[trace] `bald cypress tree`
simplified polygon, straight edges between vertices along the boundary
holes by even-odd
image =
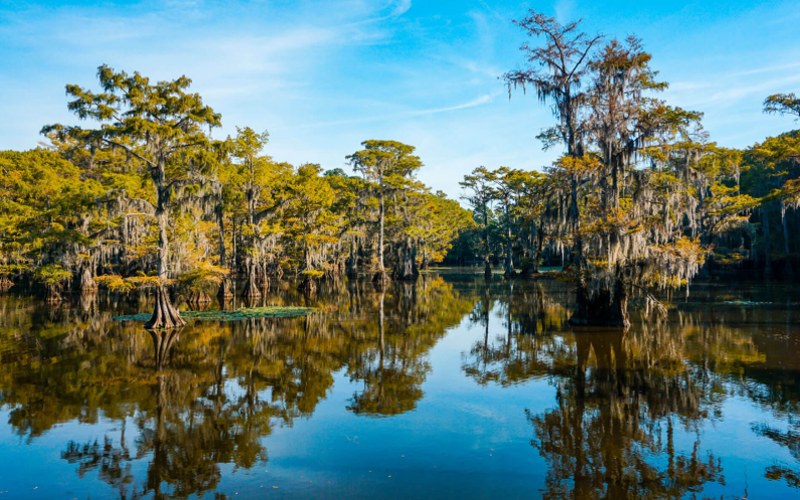
[[[528,16],[515,22],[530,36],[543,42],[536,47],[526,43],[521,48],[529,64],[527,68],[511,71],[503,75],[511,96],[512,89],[534,89],[540,101],[550,103],[557,122],[555,126],[545,130],[539,135],[546,148],[559,143],[565,147],[567,157],[573,160],[581,158],[585,151],[585,112],[589,95],[585,89],[590,71],[589,62],[602,37],[580,31],[578,21],[563,25],[554,19],[532,10]],[[585,264],[584,245],[581,227],[581,206],[579,202],[579,192],[582,184],[588,181],[581,168],[566,169],[569,186],[568,218],[563,229],[571,243],[570,258],[576,281],[576,309],[574,318],[577,323],[584,323],[589,315],[589,293],[584,271]],[[569,161],[565,164],[572,164],[576,161]]]
[[[346,157],[355,170],[363,175],[365,179],[371,183],[371,189],[378,202],[378,218],[377,267],[374,277],[375,281],[381,283],[388,281],[385,263],[386,201],[390,194],[403,190],[409,186],[417,170],[423,166],[419,157],[414,154],[415,148],[397,141],[387,140],[367,140],[361,143],[364,148]]]
[[[171,81],[152,82],[137,72],[130,74],[102,65],[97,69],[101,90],[97,92],[72,84],[66,85],[66,93],[72,99],[67,105],[80,119],[95,121],[97,128],[58,125],[44,126],[43,133],[57,133],[78,138],[97,147],[115,148],[124,150],[132,162],[147,172],[156,192],[155,216],[158,226],[158,274],[159,282],[153,315],[145,326],[150,329],[163,329],[179,327],[185,324],[178,311],[172,304],[167,289],[167,281],[170,276],[168,229],[170,222],[170,210],[176,189],[183,184],[197,181],[198,173],[183,161],[191,150],[208,147],[210,140],[206,130],[221,124],[221,116],[204,104],[200,94],[187,92],[192,80],[184,76]]]

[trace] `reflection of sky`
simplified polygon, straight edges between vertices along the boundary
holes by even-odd
[[[427,166],[419,176],[428,184],[456,196],[460,177],[477,165],[537,168],[550,161],[556,152],[543,153],[534,136],[553,119],[533,97],[515,96],[510,103],[498,76],[523,62],[517,48],[525,38],[509,21],[524,15],[526,2],[469,0],[465,1],[366,0],[285,2],[192,0],[116,0],[107,2],[30,0],[0,4],[0,59],[5,67],[0,75],[0,149],[35,147],[42,124],[75,121],[67,112],[63,88],[67,82],[93,86],[96,67],[102,63],[162,79],[188,74],[208,103],[223,115],[224,133],[233,133],[236,125],[270,130],[272,139],[268,152],[281,161],[321,163],[324,168],[344,167],[344,156],[356,150],[363,139],[389,138],[415,145]],[[800,16],[795,1],[685,0],[678,2],[552,0],[535,4],[563,20],[584,18],[586,31],[621,37],[636,33],[654,55],[653,65],[672,86],[667,95],[672,103],[707,113],[704,121],[714,140],[725,146],[742,147],[792,127],[791,119],[762,115],[760,105],[766,95],[800,89],[800,39],[795,35]]]
[[[111,421],[102,417],[96,423],[86,424],[73,421],[59,424],[29,442],[27,436],[20,437],[8,423],[10,413],[7,408],[0,412],[0,461],[4,464],[0,476],[0,498],[97,498],[105,496],[114,497],[109,486],[98,478],[96,469],[88,472],[84,478],[78,481],[77,464],[69,464],[61,455],[70,440],[82,445],[96,441],[102,446],[106,435],[112,438],[114,447],[118,447],[122,421]],[[125,434],[126,444],[133,458],[136,453],[135,439],[139,435],[135,422],[129,418],[126,423]],[[147,460],[133,461],[131,473],[140,483],[146,478]]]

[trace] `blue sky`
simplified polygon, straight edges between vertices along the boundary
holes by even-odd
[[[267,153],[280,161],[321,163],[324,168],[347,167],[344,159],[366,139],[394,139],[416,146],[425,165],[419,177],[432,187],[457,197],[461,176],[479,165],[536,169],[552,161],[558,151],[543,152],[534,135],[553,122],[550,112],[531,95],[509,97],[498,76],[524,64],[519,48],[526,36],[510,22],[534,7],[563,21],[583,18],[583,30],[613,37],[640,36],[653,57],[652,65],[671,86],[664,96],[670,103],[706,113],[704,123],[713,140],[724,146],[742,147],[797,126],[790,118],[762,115],[763,97],[776,92],[800,92],[800,6],[796,1],[695,1],[567,0],[534,2],[474,0],[215,1],[207,0],[125,1],[4,1],[0,5],[0,150],[36,147],[42,124],[78,121],[66,110],[65,83],[76,83],[96,89],[96,67],[102,63],[162,80],[185,74],[193,79],[193,87],[223,118],[223,129],[213,132],[218,138],[234,132],[237,125],[271,132]]]

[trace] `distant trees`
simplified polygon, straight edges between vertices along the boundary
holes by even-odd
[[[88,267],[94,256],[89,253],[89,246],[96,243],[100,217],[93,217],[95,200],[103,194],[103,186],[94,179],[84,177],[80,168],[57,153],[40,148],[25,152],[0,152],[0,273],[5,287],[12,285],[14,277],[46,265],[56,265],[76,270],[76,283],[81,285],[80,269]],[[57,298],[64,278],[48,286],[48,297]]]
[[[361,176],[349,176],[341,169],[326,171],[316,164],[293,165],[277,162],[265,153],[269,135],[244,126],[232,137],[214,141],[208,132],[222,120],[197,94],[189,93],[189,78],[154,83],[138,73],[128,74],[103,66],[98,69],[99,92],[68,84],[69,108],[80,118],[94,121],[94,128],[55,124],[42,128],[53,149],[0,153],[0,291],[7,290],[17,280],[40,283],[50,299],[57,300],[66,288],[88,292],[100,286],[121,293],[155,291],[156,303],[148,329],[180,327],[184,322],[173,302],[179,296],[193,308],[208,301],[216,288],[223,299],[232,295],[237,276],[242,278],[239,293],[256,300],[287,273],[304,291],[313,292],[318,281],[369,269],[383,282],[391,272],[397,280],[415,280],[420,268],[442,260],[461,231],[472,224],[470,213],[440,193],[433,193],[414,177],[422,164],[413,147],[396,141],[364,141],[363,148],[347,158]]]
[[[524,261],[524,275],[536,270],[544,254],[553,263],[561,252],[565,269],[576,285],[576,300],[571,322],[578,325],[628,326],[627,300],[630,295],[652,301],[656,290],[683,287],[705,266],[709,255],[715,266],[743,261],[746,247],[756,249],[760,232],[765,262],[769,266],[774,231],[770,232],[770,219],[780,213],[785,255],[789,262],[792,224],[786,212],[800,201],[795,134],[787,134],[743,153],[710,143],[700,125],[701,114],[674,107],[655,96],[668,85],[658,80],[640,40],[633,37],[601,43],[603,38],[582,33],[575,22],[564,25],[533,10],[528,17],[515,23],[542,42],[540,46],[522,45],[529,67],[502,75],[509,90],[534,88],[540,101],[550,103],[557,123],[540,134],[546,148],[561,143],[565,154],[541,174],[501,167],[492,171],[481,166],[465,177],[461,184],[480,229],[480,248],[487,276],[491,273],[490,262],[502,253],[506,277],[515,275],[514,258]],[[798,101],[793,94],[776,94],[765,100],[765,112],[798,115]],[[761,222],[757,228],[749,218],[752,212]]]
[[[148,328],[170,328],[184,324],[172,302],[180,295],[193,307],[208,300],[216,287],[221,298],[230,297],[240,276],[240,293],[253,301],[270,292],[270,286],[287,275],[309,294],[319,281],[368,271],[376,282],[415,280],[421,268],[444,259],[454,244],[459,263],[481,259],[486,277],[502,261],[504,277],[536,275],[542,263],[561,265],[577,291],[572,324],[628,326],[627,299],[653,300],[659,291],[684,287],[702,270],[712,272],[722,266],[758,266],[770,275],[776,268],[789,277],[799,264],[800,132],[790,131],[741,151],[717,146],[700,125],[701,113],[676,108],[656,96],[668,86],[659,80],[639,39],[609,40],[580,31],[578,22],[565,24],[533,11],[517,24],[540,44],[523,44],[527,67],[502,75],[510,94],[530,89],[551,108],[556,122],[538,135],[546,147],[562,146],[563,155],[539,173],[506,166],[476,168],[460,182],[469,211],[441,193],[433,193],[415,177],[423,165],[413,146],[390,140],[368,140],[346,159],[358,175],[309,163],[298,166],[277,162],[267,154],[268,134],[244,127],[223,140],[212,140],[210,131],[222,118],[191,91],[188,77],[154,83],[138,73],[127,74],[102,65],[98,70],[99,92],[68,84],[69,109],[93,126],[50,125],[43,128],[52,148],[0,154],[0,292],[21,279],[39,283],[53,301],[68,287],[88,293],[99,285],[125,294],[133,289],[156,291],[156,304]],[[790,93],[767,96],[763,111],[800,118],[799,98]]]
[[[385,250],[386,242],[387,216],[392,219],[399,230],[395,235],[398,265],[395,274],[401,280],[415,279],[418,272],[416,266],[416,255],[417,247],[410,233],[400,226],[407,226],[413,222],[413,209],[410,205],[412,191],[422,188],[415,179],[416,172],[423,166],[420,158],[414,154],[414,147],[396,141],[380,140],[368,140],[361,143],[364,148],[347,157],[356,172],[361,173],[367,182],[367,197],[375,200],[377,205],[375,217],[377,222],[377,255],[375,265],[374,281],[383,283],[387,281]],[[391,205],[387,213],[387,203]]]
[[[268,141],[268,132],[258,133],[248,127],[237,129],[237,135],[229,140],[231,169],[232,173],[230,184],[233,189],[234,213],[241,214],[239,244],[239,251],[244,260],[243,265],[246,279],[243,293],[246,297],[257,298],[261,296],[261,291],[257,281],[258,275],[267,276],[262,272],[266,264],[268,239],[270,235],[261,224],[274,205],[271,194],[282,173],[286,171],[273,163],[270,157],[261,154]]]
[[[491,212],[491,205],[494,200],[494,193],[491,186],[494,174],[482,166],[473,170],[470,174],[466,175],[459,185],[466,191],[462,198],[471,205],[476,222],[480,228],[480,239],[484,265],[484,273],[487,278],[492,275],[491,264],[490,224]]]
[[[800,131],[796,130],[768,138],[745,151],[742,160],[741,184],[743,189],[758,198],[759,202],[754,214],[757,225],[751,229],[750,239],[755,239],[750,257],[763,263],[765,275],[773,275],[773,254],[776,248],[780,249],[785,276],[792,276],[798,263],[798,230],[800,226],[797,209],[800,205]],[[800,118],[800,100],[790,93],[769,96],[764,103],[764,111],[768,113],[793,114]]]

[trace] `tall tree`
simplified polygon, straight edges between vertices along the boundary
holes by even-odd
[[[542,132],[539,136],[544,142],[545,148],[561,142],[566,149],[566,156],[577,158],[584,156],[584,124],[582,114],[588,96],[582,88],[586,84],[585,79],[590,70],[589,63],[592,53],[602,38],[600,35],[591,36],[579,30],[577,21],[562,25],[555,20],[535,11],[531,10],[526,18],[514,22],[531,37],[542,38],[544,42],[543,46],[533,47],[526,43],[521,47],[530,65],[525,69],[508,72],[503,77],[508,87],[510,97],[512,88],[520,88],[524,91],[530,86],[534,87],[540,102],[552,102],[552,111],[558,121],[557,125]],[[570,191],[568,217],[572,246],[571,258],[577,280],[576,319],[580,320],[588,315],[588,289],[583,277],[584,256],[580,224],[579,185],[586,180],[581,175],[581,169],[571,169],[567,171]]]
[[[476,167],[470,174],[464,176],[464,180],[459,183],[461,187],[468,191],[462,197],[471,205],[477,222],[480,226],[481,230],[481,242],[484,264],[484,274],[486,278],[490,278],[492,274],[491,263],[490,230],[491,205],[494,200],[494,191],[491,187],[493,175],[485,166]]]
[[[415,148],[397,141],[387,140],[367,140],[361,143],[364,149],[358,151],[347,157],[354,169],[363,175],[365,179],[373,183],[374,193],[378,200],[378,214],[377,269],[374,279],[378,282],[386,282],[388,278],[385,265],[385,246],[386,204],[389,194],[405,188],[422,165],[420,158],[414,154]]]
[[[641,270],[659,261],[661,265],[647,273],[661,273],[669,264],[673,267],[671,275],[680,277],[681,284],[694,275],[703,259],[698,240],[684,239],[687,229],[678,214],[688,214],[697,204],[696,193],[683,190],[666,190],[652,170],[637,171],[634,164],[648,145],[674,141],[700,119],[700,114],[668,106],[662,101],[648,96],[652,93],[665,89],[668,84],[655,81],[655,72],[648,66],[652,56],[643,50],[639,40],[630,36],[625,42],[610,41],[590,65],[596,75],[590,96],[591,114],[587,123],[592,145],[596,148],[598,164],[592,173],[593,183],[586,193],[593,210],[587,216],[590,259],[592,263],[587,269],[587,279],[592,286],[588,316],[572,320],[580,324],[596,324],[627,327],[629,323],[627,308],[627,299],[630,287],[639,287],[649,282]],[[655,199],[663,200],[665,224],[654,224],[648,220],[651,205]],[[681,255],[662,251],[669,246],[679,243]],[[664,285],[671,281],[660,276]]]
[[[238,174],[236,181],[244,196],[243,202],[244,206],[244,227],[242,231],[242,247],[246,280],[243,294],[253,299],[262,296],[257,281],[257,271],[262,259],[260,252],[259,243],[262,236],[259,222],[263,215],[258,212],[261,206],[263,191],[269,189],[273,170],[271,159],[261,154],[263,149],[266,145],[269,137],[267,132],[258,133],[249,127],[237,128],[237,135],[232,141],[232,155],[236,162],[236,170]]]
[[[145,326],[150,329],[162,329],[179,327],[185,324],[178,311],[171,303],[167,288],[167,281],[170,276],[168,230],[170,222],[170,209],[176,187],[197,180],[190,177],[197,173],[182,161],[189,149],[206,147],[210,141],[205,129],[221,125],[221,116],[204,104],[200,94],[187,92],[192,81],[184,75],[174,80],[151,83],[150,79],[136,72],[131,75],[103,65],[98,68],[98,78],[102,91],[95,92],[70,83],[65,89],[72,100],[67,105],[80,119],[92,119],[100,123],[97,129],[85,129],[75,126],[54,125],[45,127],[42,132],[61,131],[68,135],[99,145],[122,149],[147,171],[156,191],[155,215],[158,225],[158,271],[159,283],[153,315]]]
[[[492,172],[494,198],[498,201],[502,211],[502,223],[504,238],[505,253],[504,258],[504,277],[513,277],[516,273],[514,268],[513,253],[513,228],[516,227],[513,207],[517,204],[520,193],[520,184],[516,180],[521,171],[502,166]]]

